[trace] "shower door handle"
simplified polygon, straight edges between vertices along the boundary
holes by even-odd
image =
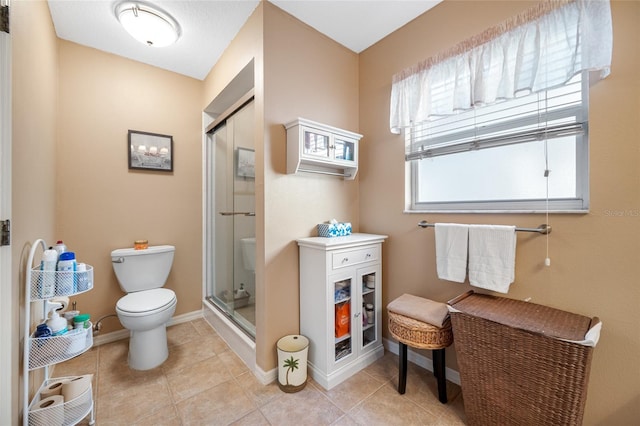
[[[230,212],[220,212],[220,215],[225,216],[241,215],[248,216],[255,216],[255,212],[238,212],[232,211]]]

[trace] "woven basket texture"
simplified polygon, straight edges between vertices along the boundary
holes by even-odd
[[[442,328],[389,311],[388,313],[389,321],[389,329],[390,333],[395,339],[412,347],[422,349],[440,349],[451,345],[453,339],[452,328],[450,319],[446,320]]]
[[[456,341],[455,345],[467,420],[472,425],[582,425],[593,348],[560,340],[556,337],[582,340],[591,323],[589,318],[543,306],[515,300],[483,295],[472,295],[452,305],[461,312],[451,312],[451,319]]]

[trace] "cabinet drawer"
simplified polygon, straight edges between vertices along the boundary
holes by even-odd
[[[332,268],[337,269],[361,263],[378,260],[380,257],[380,248],[378,245],[354,250],[349,250],[333,253],[332,258]]]

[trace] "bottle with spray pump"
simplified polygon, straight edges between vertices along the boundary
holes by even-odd
[[[51,302],[47,302],[47,307],[50,311],[50,318],[46,321],[47,326],[51,329],[51,336],[58,336],[67,333],[68,329],[67,324],[67,320],[59,315],[60,314],[56,311],[64,306],[60,303]]]

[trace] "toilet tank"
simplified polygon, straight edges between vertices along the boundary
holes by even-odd
[[[112,265],[121,289],[127,293],[164,287],[171,269],[175,250],[175,246],[165,245],[161,246],[151,246],[143,250],[136,250],[132,248],[116,249],[111,252]]]

